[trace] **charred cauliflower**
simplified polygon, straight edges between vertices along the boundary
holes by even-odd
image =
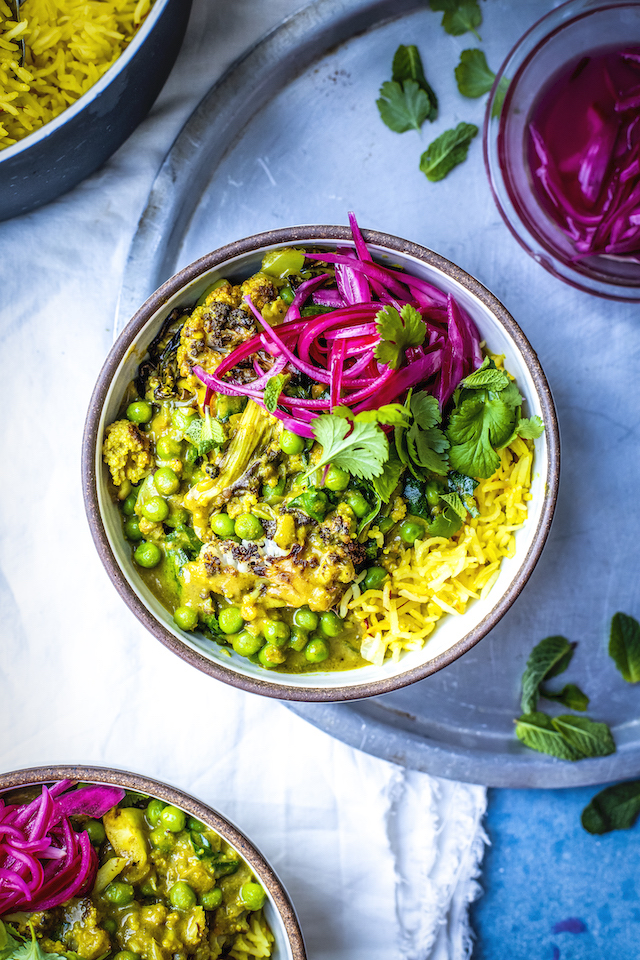
[[[105,431],[105,438],[103,446],[103,457],[110,471],[114,485],[119,486],[127,480],[136,485],[152,469],[154,461],[151,452],[149,439],[131,422],[127,420],[119,420],[108,426]]]

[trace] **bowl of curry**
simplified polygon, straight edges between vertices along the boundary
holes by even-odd
[[[552,522],[559,475],[559,437],[551,393],[535,353],[508,311],[478,281],[432,251],[396,237],[360,229],[352,217],[350,226],[291,227],[251,237],[214,251],[168,280],[137,312],[112,349],[95,388],[84,431],[83,468],[85,503],[94,540],[112,581],[130,608],[157,638],[201,671],[250,691],[291,700],[349,700],[387,692],[440,670],[478,642],[512,605],[536,564]]]
[[[251,842],[223,816],[182,791],[134,773],[94,767],[56,766],[35,768],[0,774],[0,827],[4,836],[0,857],[0,947],[6,960],[24,955],[27,948],[42,959],[64,956],[92,960],[109,957],[119,960],[169,960],[176,956],[201,960],[257,960],[272,957],[284,960],[306,960],[305,947],[293,906],[275,873]]]

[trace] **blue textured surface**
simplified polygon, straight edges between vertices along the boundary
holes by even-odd
[[[554,791],[490,790],[486,827],[491,843],[486,852],[481,883],[485,893],[472,909],[472,922],[477,938],[472,960],[637,960],[640,954],[640,826],[598,837],[587,834],[579,822],[582,809],[598,791],[595,787]],[[583,932],[554,931],[558,926],[578,929],[582,922]]]

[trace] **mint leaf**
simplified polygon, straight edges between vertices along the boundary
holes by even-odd
[[[468,98],[478,98],[491,90],[496,75],[488,66],[484,52],[479,49],[469,49],[461,52],[460,61],[454,71],[459,91],[462,95]]]
[[[415,45],[400,45],[394,56],[392,68],[392,81],[401,85],[408,80],[413,80],[428,96],[430,103],[430,111],[426,119],[433,121],[437,118],[438,104],[436,95],[426,79],[420,55]]]
[[[544,424],[542,419],[536,415],[530,418],[521,418],[518,423],[515,431],[517,435],[525,439],[537,439],[544,431]]]
[[[380,89],[380,96],[376,103],[382,120],[393,132],[402,133],[414,128],[419,131],[421,126],[429,116],[432,110],[432,105],[428,94],[413,80],[406,80],[403,84],[393,81],[384,82]]]
[[[569,683],[564,686],[560,692],[553,692],[541,687],[538,694],[545,699],[559,703],[571,709],[583,712],[588,708],[589,698],[575,684]]]
[[[589,718],[572,715],[561,715],[552,719],[552,723],[568,743],[585,758],[590,757],[605,756],[615,752],[616,748],[609,728],[605,723],[593,721]]]
[[[609,646],[609,653],[626,682],[637,683],[640,679],[640,624],[634,618],[618,611],[613,617],[611,623]]]
[[[381,475],[389,454],[387,438],[376,423],[352,423],[343,417],[330,414],[324,414],[314,418],[310,427],[323,449],[322,457],[302,479],[307,477],[314,471],[330,463],[347,471],[358,478],[370,480]]]
[[[470,143],[478,132],[478,127],[472,124],[461,122],[457,127],[446,131],[433,141],[422,155],[420,161],[420,169],[432,183],[441,180],[449,174],[453,168],[465,160],[467,156]]]
[[[467,513],[467,509],[459,495],[456,493],[450,493],[446,494],[442,494],[441,499],[459,516],[461,520],[465,520]]]
[[[636,780],[622,783],[608,787],[596,794],[582,812],[581,821],[583,826],[589,833],[600,835],[615,830],[632,828],[640,812],[640,781]]]
[[[268,380],[264,390],[264,394],[263,398],[265,407],[270,413],[274,413],[277,407],[279,398],[285,385],[289,379],[289,375],[280,373],[274,376]]]
[[[398,369],[404,359],[404,351],[409,347],[422,345],[426,335],[426,326],[419,312],[411,306],[407,304],[402,307],[400,313],[394,306],[387,306],[376,313],[376,328],[380,341],[373,352],[376,359],[394,369]]]
[[[574,761],[582,758],[581,754],[564,738],[562,734],[554,725],[552,719],[542,712],[532,712],[523,715],[517,720],[515,730],[517,738],[526,746],[539,752],[554,756],[560,759]]]
[[[568,666],[573,654],[574,647],[564,636],[550,636],[539,642],[533,649],[528,659],[522,680],[522,688],[521,709],[523,714],[534,713],[540,695],[539,690],[541,683],[545,680],[564,672]]]
[[[220,422],[211,417],[208,406],[205,410],[205,418],[195,417],[191,420],[187,428],[184,432],[184,436],[196,447],[198,456],[203,456],[210,452],[213,448],[222,446],[226,440],[224,428]]]
[[[378,476],[373,478],[371,482],[376,493],[384,503],[388,503],[399,482],[402,475],[405,469],[405,465],[391,453],[390,457],[384,465],[383,472]]]
[[[487,357],[485,357],[480,367],[479,367],[460,382],[459,386],[468,389],[487,389],[497,392],[505,390],[512,382],[507,374],[504,370],[499,370],[495,365],[494,361]]]
[[[479,513],[474,496],[475,489],[479,482],[466,475],[454,470],[448,472],[447,482],[449,490],[458,494],[470,515],[475,518]]]

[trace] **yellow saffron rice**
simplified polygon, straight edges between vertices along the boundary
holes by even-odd
[[[20,22],[12,18],[12,10],[5,0],[0,0],[0,149],[10,146],[55,118],[99,80],[125,49],[150,10],[153,0],[23,0],[20,6]],[[26,60],[21,67],[19,41],[24,39],[26,46]]]
[[[383,563],[390,575],[381,589],[361,592],[358,586],[351,587],[343,599],[344,606],[361,625],[363,638],[361,654],[367,660],[380,666],[388,655],[397,660],[402,652],[421,648],[439,620],[446,614],[463,614],[470,600],[485,597],[497,579],[502,558],[514,556],[516,547],[514,535],[526,519],[530,495],[533,443],[517,438],[500,453],[501,465],[491,478],[481,481],[474,492],[480,516],[474,518],[468,517],[461,530],[450,539],[437,537],[416,541],[412,547],[393,545],[384,551],[389,555]]]

